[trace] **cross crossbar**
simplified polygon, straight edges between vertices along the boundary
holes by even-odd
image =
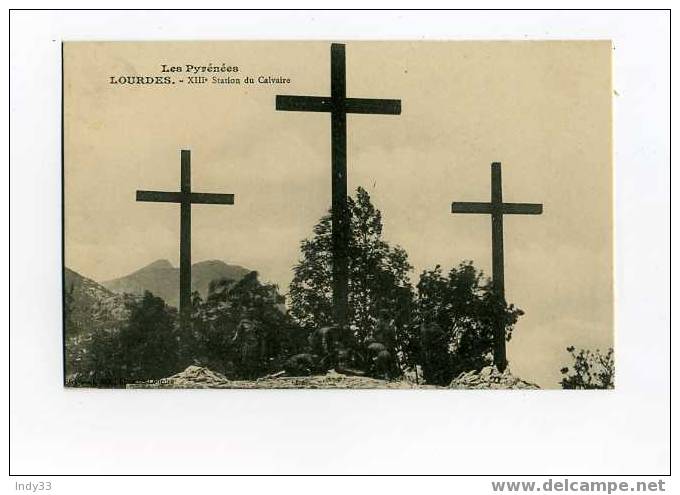
[[[332,112],[337,110],[344,113],[397,115],[401,114],[401,100],[391,99],[347,98],[340,102],[338,107],[332,98],[325,97],[284,95],[276,95],[276,110],[283,111],[300,111],[323,112]]]
[[[186,202],[194,204],[219,204],[234,205],[234,194],[206,193],[199,193],[193,192],[189,193],[179,192],[151,191],[139,190],[136,193],[136,200],[146,202],[164,202],[179,203]]]
[[[451,213],[465,213],[488,214],[493,214],[495,206],[493,203],[478,202],[452,202]],[[543,204],[523,203],[503,203],[500,209],[500,213],[505,214],[518,214],[537,215],[542,214],[543,208]]]

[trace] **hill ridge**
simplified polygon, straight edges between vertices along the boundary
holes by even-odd
[[[179,268],[174,266],[166,259],[159,259],[127,275],[102,282],[102,286],[115,293],[141,294],[147,290],[159,297],[163,298],[168,305],[177,307],[179,300]],[[228,278],[237,281],[252,271],[239,265],[231,265],[221,260],[211,259],[197,262],[192,264],[192,279],[191,283],[192,291],[198,291],[202,298],[207,296],[210,282],[217,279]]]

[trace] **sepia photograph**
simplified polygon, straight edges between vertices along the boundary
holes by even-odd
[[[63,301],[64,385],[69,388],[180,389],[414,389],[467,390],[615,389],[613,216],[612,41],[575,39],[531,41],[63,41]]]

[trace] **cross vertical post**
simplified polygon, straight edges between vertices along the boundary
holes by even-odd
[[[331,97],[284,95],[276,95],[276,110],[293,111],[329,112],[331,116],[331,168],[332,242],[333,310],[335,323],[341,326],[347,326],[349,322],[349,267],[348,246],[350,238],[350,219],[347,201],[347,113],[397,115],[401,114],[401,100],[357,98],[346,98],[346,78],[345,45],[335,43],[331,45]]]
[[[180,322],[181,328],[189,328],[191,313],[191,206],[190,198],[191,192],[191,154],[190,150],[181,150],[181,185],[180,189],[182,198],[180,209],[180,274]]]
[[[498,161],[491,164],[491,193],[492,215],[492,280],[494,289],[496,294],[503,303],[505,303],[504,268],[503,235],[503,210],[501,165]],[[506,365],[505,327],[502,322],[497,322],[494,334],[494,359],[499,369],[504,369]]]
[[[347,171],[346,148],[346,113],[344,107],[346,93],[345,45],[332,44],[331,49],[331,85],[332,109],[331,113],[332,187],[332,249],[334,254],[333,273],[333,303],[335,320],[341,325],[346,325],[348,318],[348,295],[349,273],[347,248],[350,236],[350,229],[347,202]]]
[[[191,296],[191,212],[192,204],[211,204],[234,205],[234,194],[197,193],[191,191],[191,150],[181,150],[181,165],[180,192],[174,192],[137,190],[135,200],[143,202],[157,202],[180,203],[180,296],[179,300],[180,320],[180,328],[185,331],[190,330],[192,309]]]
[[[504,203],[502,196],[501,162],[493,162],[491,166],[491,203],[475,202],[453,202],[451,212],[459,213],[490,214],[492,223],[492,282],[494,292],[502,304],[506,304],[505,296],[504,275],[503,219],[505,214],[528,214],[535,215],[542,214],[543,204],[523,203]],[[505,370],[507,364],[505,334],[506,329],[504,320],[496,320],[494,330],[494,363],[501,372]]]

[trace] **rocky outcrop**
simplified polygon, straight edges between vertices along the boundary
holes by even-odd
[[[488,366],[481,369],[463,373],[453,379],[449,387],[453,389],[541,389],[538,385],[523,380],[511,374],[508,367],[502,374],[495,366]]]
[[[68,268],[64,268],[64,289],[68,304],[67,310],[70,311],[69,316],[71,324],[67,329],[67,338],[75,337],[81,334],[87,335],[101,329],[111,329],[118,328],[122,322],[128,318],[129,312],[126,306],[126,296],[115,294],[93,280],[83,276]]]

